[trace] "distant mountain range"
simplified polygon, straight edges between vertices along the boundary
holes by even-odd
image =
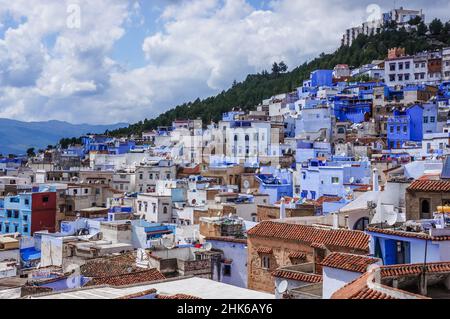
[[[67,122],[53,120],[44,122],[24,122],[8,119],[0,119],[0,153],[4,155],[13,154],[20,155],[25,154],[27,149],[33,147],[37,150],[44,149],[49,145],[56,145],[62,138],[73,137],[78,137],[88,133],[103,133],[107,130],[113,130],[128,126],[127,122],[109,125],[72,124]]]

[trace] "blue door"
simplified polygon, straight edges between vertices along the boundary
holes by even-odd
[[[385,240],[385,249],[384,260],[383,260],[385,265],[392,265],[397,263],[397,257],[396,259],[397,254],[396,245],[396,241],[394,240]]]

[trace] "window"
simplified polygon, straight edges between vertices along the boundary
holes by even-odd
[[[151,173],[149,175],[149,179],[152,180],[153,180],[154,175]]]
[[[14,211],[14,218],[17,219],[19,218],[19,211]]]
[[[403,64],[401,61],[398,65],[399,70],[403,70]]]
[[[25,202],[24,200],[25,205],[27,205],[28,207],[29,203],[29,199],[25,199]]]
[[[426,115],[423,119],[423,123],[428,123],[428,118]]]
[[[410,62],[405,62],[405,69],[408,69],[406,70],[410,69]]]
[[[409,74],[405,74],[404,78],[405,76],[405,81],[409,81],[410,77],[410,75]]]
[[[394,82],[395,80],[395,74],[391,74],[390,76],[389,74],[389,78],[391,82]]]
[[[231,276],[231,265],[224,265],[223,268],[223,276]]]
[[[168,207],[166,206],[164,206],[163,210],[163,214],[168,214]]]
[[[400,133],[401,129],[401,127],[399,126],[397,126],[397,133]]]
[[[5,225],[5,233],[9,233],[9,226],[7,225]]]
[[[143,180],[143,174],[141,174],[143,173],[139,174],[139,179],[142,180]]]
[[[407,133],[407,126],[403,126],[403,132],[406,133]]]
[[[401,74],[398,75],[398,80],[401,81],[403,81],[403,75]]]
[[[261,267],[264,269],[270,269],[270,256],[263,256],[261,260]]]
[[[339,184],[339,178],[337,177],[332,177],[331,181],[333,185],[334,184]]]
[[[433,116],[431,116],[430,119],[430,123],[435,123],[436,118]]]
[[[7,218],[12,218],[12,211],[11,210],[7,210]]]
[[[26,221],[28,220],[28,215],[23,215],[23,220]]]
[[[88,189],[84,189],[84,194],[88,194],[89,190]]]
[[[395,71],[396,70],[396,66],[395,63],[390,63],[390,71]]]
[[[171,174],[170,173],[166,175],[166,179],[171,179]]]
[[[28,226],[24,226],[23,228],[23,232],[26,233],[28,233]]]
[[[156,213],[156,204],[153,203],[152,206],[153,204],[153,213]]]

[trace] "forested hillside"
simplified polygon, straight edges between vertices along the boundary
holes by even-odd
[[[303,81],[309,77],[310,72],[316,69],[332,69],[337,64],[348,64],[352,67],[357,67],[377,59],[385,59],[388,49],[394,47],[405,47],[407,54],[413,54],[421,51],[438,49],[450,45],[450,21],[444,24],[437,18],[428,26],[419,20],[409,22],[418,26],[417,31],[408,32],[404,29],[397,30],[396,25],[387,25],[381,33],[370,36],[360,35],[350,47],[342,46],[331,54],[323,54],[311,61],[286,72],[284,67],[280,67],[283,63],[274,65],[273,70],[250,75],[241,83],[234,83],[230,89],[222,92],[216,96],[183,104],[168,111],[153,119],[146,119],[128,127],[108,132],[112,136],[127,136],[133,134],[138,134],[145,130],[150,130],[162,126],[170,125],[174,119],[192,119],[201,118],[204,123],[220,120],[222,113],[229,111],[234,107],[240,107],[245,110],[251,110],[263,100],[277,94],[292,91],[301,85]]]

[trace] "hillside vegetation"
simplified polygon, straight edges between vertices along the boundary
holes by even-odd
[[[337,64],[347,64],[354,68],[378,59],[385,59],[389,48],[398,47],[405,47],[407,54],[414,54],[421,51],[439,49],[450,45],[450,22],[444,24],[436,18],[428,27],[423,22],[417,21],[409,22],[418,26],[417,31],[408,32],[404,29],[397,30],[395,25],[388,25],[378,34],[368,36],[360,35],[350,47],[342,46],[333,53],[329,54],[323,53],[318,57],[311,61],[286,72],[284,68],[274,67],[271,72],[265,71],[260,73],[248,75],[242,83],[233,83],[232,87],[216,96],[183,104],[168,111],[153,119],[146,119],[125,128],[107,132],[110,136],[128,136],[132,134],[139,134],[143,131],[155,129],[159,126],[168,126],[176,119],[194,119],[201,118],[206,123],[220,120],[222,113],[229,111],[235,107],[240,107],[244,110],[251,110],[263,100],[277,94],[294,91],[304,80],[308,78],[311,71],[318,69],[332,69]]]

